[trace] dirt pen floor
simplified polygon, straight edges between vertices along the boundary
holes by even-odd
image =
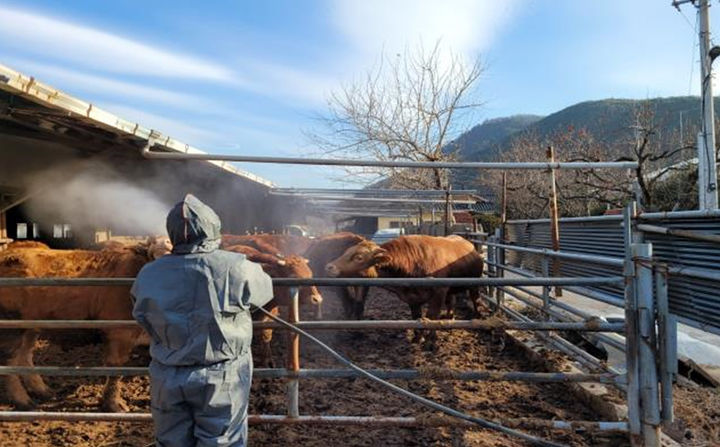
[[[410,331],[387,331],[359,334],[337,331],[319,333],[321,338],[363,367],[389,369],[439,367],[466,370],[545,371],[541,365],[530,364],[524,351],[500,334],[460,331],[440,331],[437,351],[426,351],[412,342]],[[520,382],[425,381],[394,381],[400,385],[444,404],[487,419],[527,417],[568,420],[598,420],[597,416],[575,399],[566,386],[559,384],[532,384]],[[524,442],[488,430],[467,430],[456,428],[388,428],[262,425],[250,427],[250,445],[255,446],[296,445],[307,446],[525,446]],[[436,414],[363,379],[309,379],[300,381],[300,414],[411,416],[427,416]],[[152,444],[152,425],[147,423],[83,423],[38,422],[34,423],[0,423],[0,446],[148,446]],[[46,411],[97,411],[104,378],[48,377],[48,383],[58,394],[54,400],[41,405],[40,409]],[[684,401],[679,402],[679,417],[687,410],[693,423],[683,428],[688,445],[713,445],[710,430],[716,430],[719,407],[706,399],[702,407],[692,401],[692,389]],[[36,357],[36,365],[98,365],[102,347],[94,345],[56,345],[40,339]],[[285,387],[282,379],[258,379],[254,381],[250,412],[256,414],[285,414]],[[532,431],[531,433],[573,446],[625,446],[627,442],[624,436],[570,433],[562,431]],[[395,298],[373,289],[366,312],[368,319],[409,319],[408,307]],[[148,380],[144,376],[125,379],[124,395],[133,412],[147,412],[149,408]],[[339,366],[329,356],[304,339],[301,343],[301,364],[303,368],[334,368]],[[334,298],[325,293],[325,319],[340,319],[341,307]],[[274,345],[276,364],[283,364],[285,337],[278,331]],[[143,366],[148,363],[147,350],[137,349],[133,357],[132,365]],[[0,410],[11,410],[3,390],[0,394]],[[461,309],[458,318],[466,317]],[[706,413],[697,414],[700,407]],[[715,404],[720,402],[714,394]]]

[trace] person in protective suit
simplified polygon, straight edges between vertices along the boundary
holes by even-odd
[[[150,366],[151,408],[158,447],[213,446],[245,446],[247,442],[247,417],[252,368],[251,346],[252,328],[250,305],[261,307],[273,297],[271,280],[258,264],[248,261],[244,255],[220,250],[220,219],[214,211],[189,193],[183,200],[175,205],[167,216],[166,227],[173,246],[172,253],[144,266],[137,277],[131,291],[135,300],[133,316],[152,338],[150,349],[152,360]]]

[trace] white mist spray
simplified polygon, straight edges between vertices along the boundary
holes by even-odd
[[[30,217],[46,222],[59,221],[72,224],[74,229],[81,231],[91,231],[95,229],[109,227],[125,234],[142,235],[158,235],[165,234],[165,218],[170,206],[162,201],[151,191],[137,186],[129,181],[122,178],[107,166],[96,163],[72,163],[35,176],[30,181],[29,190],[39,192],[28,204],[27,210]]]

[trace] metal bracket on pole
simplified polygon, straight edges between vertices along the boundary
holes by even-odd
[[[660,373],[662,404],[661,416],[663,424],[668,424],[673,422],[673,401],[672,388],[677,370],[677,321],[669,312],[667,271],[656,270],[655,275],[655,287],[657,298],[658,345],[660,360],[659,365]]]
[[[287,413],[289,417],[295,418],[299,417],[299,381],[297,377],[289,379],[287,383]],[[287,370],[297,373],[300,369],[299,354],[299,335],[295,332],[288,332],[288,361]],[[288,320],[291,324],[299,322],[299,290],[296,286],[290,289],[291,301],[288,311]]]
[[[542,286],[542,293],[543,309],[545,312],[545,318],[549,320],[551,319],[548,312],[550,308],[550,294],[551,288],[548,286]],[[547,257],[542,257],[541,262],[542,277],[549,277],[549,261]]]
[[[635,203],[631,203],[623,210],[623,227],[625,262],[624,266],[625,286],[626,353],[628,421],[632,447],[642,446],[640,414],[640,403],[638,362],[637,315],[635,266],[632,254],[633,238],[633,218],[635,214]]]
[[[636,264],[635,286],[638,322],[636,336],[638,347],[638,363],[640,398],[640,410],[643,447],[660,447],[660,412],[658,388],[657,353],[657,346],[655,316],[655,303],[653,291],[653,270],[650,263],[652,255],[652,244],[633,244],[632,249]]]
[[[505,293],[502,287],[496,287],[495,290],[496,303],[496,307],[495,312],[498,312],[502,307],[504,303]],[[500,247],[496,247],[495,260],[497,265],[504,266],[505,264],[505,250]],[[495,229],[495,237],[497,240],[504,241],[504,236],[502,227]],[[504,277],[504,269],[500,268],[496,270],[496,277]]]

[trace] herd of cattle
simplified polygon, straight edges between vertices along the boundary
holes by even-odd
[[[378,245],[355,234],[344,232],[314,239],[299,236],[266,234],[240,236],[223,234],[222,249],[244,254],[251,261],[258,262],[271,277],[303,278],[320,277],[428,277],[445,278],[482,276],[483,260],[472,244],[459,236],[437,237],[417,235],[403,237]],[[134,277],[146,263],[171,252],[172,248],[167,238],[156,237],[132,246],[111,242],[95,250],[54,250],[39,242],[13,242],[0,254],[0,277]],[[0,318],[38,320],[51,319],[78,320],[131,320],[132,304],[128,287],[110,286],[35,287],[0,287]],[[478,287],[460,288],[439,287],[425,288],[404,287],[388,289],[408,304],[413,318],[422,318],[422,305],[428,304],[427,319],[439,319],[444,306],[446,318],[453,318],[455,300],[458,295],[467,295],[477,312],[480,298]],[[105,329],[105,365],[122,366],[127,362],[134,346],[148,344],[148,338],[139,327]],[[33,398],[46,399],[53,394],[40,375],[11,376],[5,376],[7,395],[17,409],[34,408]],[[39,334],[38,330],[23,330],[4,337],[10,353],[7,364],[11,366],[33,366],[33,351]],[[346,318],[362,319],[368,287],[335,287],[333,292],[341,299]],[[128,410],[121,395],[121,377],[116,376],[108,379],[104,389],[103,406],[106,411],[117,412]],[[322,297],[315,285],[299,288],[300,306],[312,306],[319,313]],[[260,333],[261,349],[257,361],[264,366],[273,366],[271,348],[272,330],[266,329]],[[275,297],[266,307],[270,312],[277,315],[279,306],[287,305],[290,299],[289,287],[274,287]],[[256,312],[258,319],[270,318]]]

